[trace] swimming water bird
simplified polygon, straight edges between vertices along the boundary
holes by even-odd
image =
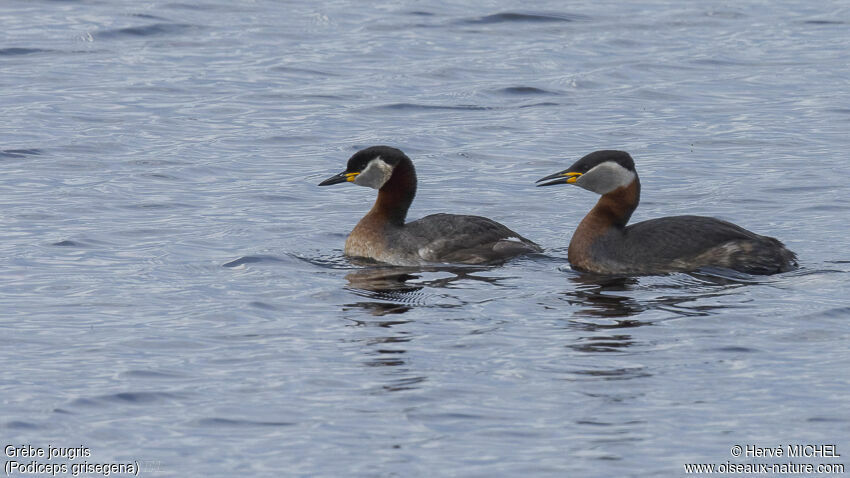
[[[588,154],[565,170],[545,177],[537,181],[539,187],[560,184],[574,184],[602,196],[594,207],[583,219],[573,235],[568,250],[568,261],[576,270],[605,274],[655,274],[692,271],[706,267],[720,267],[753,274],[769,274],[791,270],[797,266],[796,255],[775,238],[759,235],[728,222],[714,218],[698,216],[675,216],[658,218],[626,226],[638,205],[640,197],[640,183],[631,156],[624,151],[604,150]]]
[[[348,161],[346,170],[323,181],[319,186],[349,182],[379,190],[378,196],[372,208],[359,222],[347,238],[344,249],[345,255],[368,258],[395,265],[420,265],[430,263],[486,264],[502,262],[516,255],[542,251],[538,245],[499,223],[481,216],[444,214],[434,214],[405,224],[406,215],[416,193],[417,179],[412,161],[400,150],[386,146],[373,146],[355,153]]]

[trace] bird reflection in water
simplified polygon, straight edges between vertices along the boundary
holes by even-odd
[[[636,345],[632,335],[621,333],[611,334],[598,332],[613,329],[623,329],[642,326],[649,323],[629,318],[644,311],[646,307],[632,297],[615,294],[630,290],[639,281],[632,277],[616,277],[591,274],[581,274],[569,278],[576,285],[565,293],[568,302],[583,307],[575,312],[573,318],[570,322],[570,328],[581,330],[589,334],[576,337],[568,347],[579,352],[589,353],[624,352],[626,348]],[[630,376],[633,370],[627,369],[595,369],[574,371],[578,375],[610,377]],[[593,321],[576,320],[576,316],[594,319],[613,319],[601,323]]]
[[[360,307],[376,316],[404,313],[417,306],[448,308],[463,307],[467,302],[452,296],[453,303],[442,303],[438,304],[428,303],[429,295],[421,292],[424,288],[437,289],[451,289],[457,287],[456,282],[470,280],[496,284],[505,278],[483,276],[475,274],[492,268],[486,267],[450,266],[424,267],[374,267],[355,270],[345,276],[349,283],[345,288],[356,294],[374,300],[346,304],[344,308]],[[436,274],[440,276],[431,278],[422,278],[427,274]],[[445,299],[447,295],[441,294],[441,299]]]
[[[416,307],[456,308],[465,306],[466,302],[457,297],[441,293],[437,294],[422,292],[427,289],[448,289],[457,288],[460,281],[467,280],[497,283],[504,278],[486,277],[478,274],[491,267],[457,266],[413,267],[384,267],[374,266],[353,271],[346,275],[348,282],[346,289],[368,300],[345,304],[344,310],[362,309],[376,318],[371,320],[363,317],[347,318],[352,326],[365,328],[363,337],[352,340],[361,346],[361,352],[365,357],[364,366],[382,368],[387,375],[382,380],[381,391],[393,392],[419,388],[428,378],[415,371],[406,358],[406,345],[416,337],[403,326],[411,322],[398,317]],[[386,331],[374,336],[369,329]],[[439,299],[439,303],[434,303],[434,298]]]
[[[637,320],[631,317],[653,311],[661,311],[670,313],[669,318],[679,317],[708,316],[720,309],[728,309],[730,304],[707,304],[706,300],[735,294],[739,289],[753,283],[753,276],[737,277],[733,271],[718,271],[708,269],[704,271],[674,274],[662,277],[608,276],[592,274],[580,274],[569,278],[576,286],[564,293],[568,302],[583,307],[574,313],[580,317],[614,319],[615,323],[595,324],[594,328],[624,328],[651,325],[656,321]],[[644,300],[634,296],[647,293],[651,296]],[[672,293],[659,295],[658,291],[669,291]]]
[[[661,320],[673,318],[711,315],[719,309],[728,309],[730,304],[706,304],[705,301],[734,293],[739,288],[752,283],[752,276],[739,277],[726,271],[705,270],[691,273],[675,274],[661,278],[653,278],[629,276],[611,276],[585,273],[572,276],[570,280],[575,286],[563,293],[570,304],[578,307],[570,321],[570,328],[584,331],[589,334],[578,337],[568,348],[586,353],[624,352],[626,348],[642,345],[632,335],[623,333],[623,329],[652,325]],[[658,295],[657,290],[674,290],[672,294]],[[652,316],[654,320],[637,320],[637,316]],[[644,300],[638,296],[646,291],[652,296]],[[596,375],[600,370],[592,370],[585,373]],[[614,371],[613,375],[619,375],[620,371]],[[619,333],[610,333],[617,328]]]
[[[645,311],[648,307],[632,297],[616,294],[616,292],[626,292],[632,290],[638,283],[638,279],[634,277],[624,277],[604,276],[592,274],[583,274],[570,277],[571,282],[575,283],[575,287],[564,293],[569,303],[584,306],[574,313],[578,316],[596,318],[609,318],[616,319],[616,323],[599,326],[599,328],[621,328],[634,327],[647,324],[630,318]]]
[[[367,367],[381,369],[378,388],[383,391],[392,392],[415,389],[419,387],[420,383],[427,381],[427,377],[412,368],[405,358],[407,353],[406,344],[412,341],[414,337],[410,332],[399,327],[411,321],[375,321],[353,320],[353,325],[357,327],[379,327],[387,331],[378,336],[370,335],[370,331],[364,331],[365,337],[352,339],[351,343],[356,344],[360,353],[364,356],[363,364]]]

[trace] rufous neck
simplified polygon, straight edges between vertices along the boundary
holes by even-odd
[[[594,217],[602,222],[618,228],[624,228],[628,222],[631,216],[638,206],[640,198],[640,184],[639,179],[635,177],[634,181],[627,186],[618,188],[602,196],[588,215]]]
[[[412,162],[405,158],[396,165],[390,178],[380,189],[375,203],[370,213],[381,216],[385,220],[394,225],[400,226],[404,225],[408,210],[416,194],[417,178]]]

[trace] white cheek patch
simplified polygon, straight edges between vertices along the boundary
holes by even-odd
[[[357,185],[379,189],[388,181],[391,176],[393,171],[393,167],[385,162],[378,156],[370,161],[360,174],[356,176],[353,182]]]
[[[636,177],[635,173],[612,161],[606,161],[596,166],[576,180],[575,184],[583,188],[602,195],[606,194],[620,187],[628,186]]]

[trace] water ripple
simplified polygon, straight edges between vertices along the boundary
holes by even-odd
[[[843,21],[833,20],[825,20],[815,19],[813,20],[806,20],[802,22],[803,24],[820,25],[843,25],[847,23]]]
[[[32,422],[17,420],[10,421],[4,422],[0,428],[4,428],[12,430],[37,430],[43,428],[42,426]]]
[[[403,111],[418,111],[441,110],[461,110],[484,111],[494,109],[491,107],[476,105],[435,105],[406,103],[392,103],[394,104],[389,104],[372,107],[370,109],[380,110]]]
[[[146,391],[139,392],[122,392],[100,396],[92,398],[79,398],[74,400],[70,405],[77,407],[99,407],[107,403],[120,404],[145,405],[154,403],[175,401],[184,397],[180,394],[166,392]]]
[[[256,427],[287,427],[296,425],[298,423],[292,422],[266,421],[256,421],[241,419],[233,419],[227,418],[215,417],[213,418],[206,418],[200,419],[196,422],[198,426],[219,428],[222,427],[237,427],[235,428],[247,427],[251,428]]]
[[[579,14],[554,14],[532,13],[505,12],[461,20],[457,23],[470,24],[491,24],[521,22],[542,23],[588,21],[589,17]]]
[[[524,96],[543,95],[557,95],[558,93],[551,91],[535,87],[527,86],[516,86],[512,87],[505,87],[495,91],[498,93],[508,95]]]
[[[42,150],[38,149],[9,149],[5,150],[0,150],[0,158],[17,159],[23,159],[29,156],[37,156],[42,154]]]
[[[65,247],[74,247],[79,248],[84,247],[88,247],[87,244],[81,242],[70,240],[63,240],[51,244],[52,246]]]
[[[197,25],[174,23],[156,23],[150,25],[119,28],[97,31],[92,35],[96,38],[109,39],[125,37],[144,37],[166,35],[172,35],[185,33],[190,30],[201,28]]]
[[[249,264],[255,264],[259,263],[270,264],[284,262],[286,261],[284,259],[276,256],[264,255],[259,255],[255,256],[244,256],[226,263],[221,266],[224,267],[233,268]]]
[[[53,50],[44,49],[38,48],[11,47],[0,49],[0,56],[11,56],[28,55],[40,53],[51,53],[55,51]]]

